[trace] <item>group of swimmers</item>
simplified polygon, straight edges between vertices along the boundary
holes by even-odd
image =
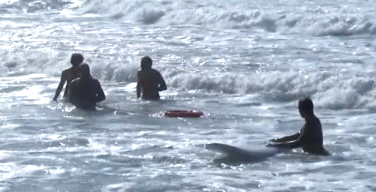
[[[66,85],[63,97],[78,108],[86,110],[94,110],[98,102],[105,100],[105,95],[99,81],[91,76],[89,64],[83,63],[84,57],[80,54],[72,54],[71,59],[72,67],[69,68],[63,71],[61,75],[61,79],[53,99],[56,102],[66,82]],[[167,89],[167,86],[160,72],[152,68],[153,61],[150,57],[146,56],[141,59],[141,70],[137,74],[137,98],[141,98],[147,100],[156,100],[160,99],[159,92]]]
[[[71,59],[72,67],[63,71],[61,75],[61,79],[53,100],[56,101],[62,90],[65,83],[67,83],[64,93],[64,98],[74,105],[78,108],[87,110],[91,110],[95,109],[97,103],[105,100],[105,95],[99,81],[91,76],[89,64],[83,63],[84,57],[80,54],[72,54]],[[323,146],[323,138],[321,122],[314,114],[314,106],[312,100],[308,98],[304,98],[299,101],[298,107],[301,117],[305,119],[305,123],[299,133],[284,137],[270,140],[273,143],[267,144],[268,147],[289,148],[289,149],[301,147],[307,153],[319,155],[329,155],[328,151],[325,150]],[[167,89],[167,86],[160,72],[152,68],[152,59],[146,56],[141,59],[141,69],[137,74],[137,98],[140,98],[148,100],[156,100],[160,99],[159,92]]]

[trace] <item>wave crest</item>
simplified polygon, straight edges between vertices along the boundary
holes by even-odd
[[[270,7],[267,3],[256,8],[252,3],[242,2],[236,4],[232,3],[206,3],[191,1],[187,2],[183,1],[154,1],[142,0],[122,1],[110,0],[106,1],[96,0],[89,0],[82,7],[83,13],[93,13],[106,15],[115,19],[121,19],[129,21],[140,22],[144,24],[173,25],[203,25],[207,26],[237,29],[262,29],[269,32],[290,33],[302,33],[319,36],[346,36],[368,34],[372,35],[376,34],[376,21],[372,14],[368,14],[366,10],[362,11],[353,11],[349,8],[338,9],[334,6],[330,7],[308,8],[302,4],[302,9],[295,6]]]
[[[34,1],[26,0],[14,0],[12,1],[0,2],[0,11],[4,13],[16,13],[21,11],[22,12],[31,13],[44,11],[57,10],[76,8],[80,5],[80,3],[76,1],[62,0],[38,0]]]

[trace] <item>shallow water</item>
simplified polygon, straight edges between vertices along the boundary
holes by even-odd
[[[247,1],[234,0],[220,1],[181,0],[171,1],[124,0],[48,1],[13,0],[0,3],[0,121],[0,191],[136,191],[140,192],[179,191],[375,191],[375,146],[376,102],[374,58],[375,52],[375,2],[362,0],[346,1]],[[260,148],[270,139],[299,131],[303,123],[297,111],[297,99],[309,95],[315,104],[315,110],[323,125],[325,147],[333,154],[328,158],[307,155],[298,150],[279,154],[260,162],[236,164],[218,161],[222,154],[204,148],[207,143],[225,143],[248,148]],[[98,107],[96,112],[81,111],[62,101],[55,103],[51,101],[58,83],[61,71],[69,66],[70,54],[74,52],[81,52],[91,67],[93,75],[100,80],[107,97]],[[162,93],[162,100],[157,102],[140,101],[135,98],[135,81],[140,59],[144,54],[153,57],[155,68],[162,72],[169,89]],[[163,117],[163,112],[170,109],[195,109],[205,112],[204,117],[199,119],[179,119]]]

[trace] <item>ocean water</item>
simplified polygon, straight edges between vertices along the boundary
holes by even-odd
[[[375,142],[376,109],[375,68],[376,2],[367,0],[253,0],[85,0],[2,0],[0,6],[0,191],[23,192],[57,191],[61,192],[94,191],[108,192],[221,191],[232,192],[247,191],[376,191],[376,159]],[[262,148],[269,139],[298,132],[304,122],[297,111],[297,100],[306,96],[311,97],[315,105],[315,111],[323,124],[324,145],[333,154],[328,157],[318,157],[305,154],[299,149],[277,155],[259,162],[220,162],[221,154],[205,148],[205,144],[217,142],[248,148]],[[99,79],[108,99],[99,105],[96,112],[81,111],[62,101],[55,103],[51,101],[63,69],[70,67],[69,61],[71,53],[82,53],[91,67],[93,76]],[[137,100],[135,91],[136,73],[139,69],[139,60],[147,54],[154,60],[154,67],[163,74],[169,89],[161,94],[163,100],[156,102]],[[164,118],[163,112],[170,109],[194,109],[204,112],[204,117],[197,119],[184,119]]]

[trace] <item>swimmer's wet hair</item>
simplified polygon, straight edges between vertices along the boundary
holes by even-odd
[[[153,61],[152,60],[149,56],[146,56],[142,58],[141,61],[141,68],[144,69],[150,69],[152,66]]]
[[[78,53],[74,53],[73,55],[72,53],[71,60],[72,65],[74,61],[77,61],[78,64],[81,64],[82,63],[84,59],[83,55]]]
[[[80,66],[79,64],[79,69],[81,74],[84,75],[90,75],[90,68],[88,64],[84,63],[83,62]]]
[[[299,107],[298,105],[299,109],[300,109],[306,112],[308,112],[313,114],[314,106],[312,100],[310,98],[306,97],[307,98],[304,98],[300,100],[299,101]]]

